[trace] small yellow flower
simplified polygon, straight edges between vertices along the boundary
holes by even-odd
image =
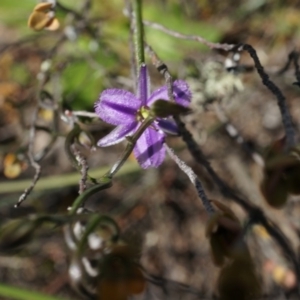
[[[23,161],[18,158],[18,156],[13,153],[9,153],[4,157],[3,164],[4,169],[3,171],[6,178],[12,179],[18,177],[21,173],[23,171],[27,168],[27,164]]]
[[[33,29],[37,31],[39,31],[43,29],[48,29],[46,30],[54,31],[58,29],[60,25],[58,20],[55,16],[55,12],[54,12],[52,3],[48,3],[47,2],[43,3],[40,3],[36,5],[28,20],[28,26]]]

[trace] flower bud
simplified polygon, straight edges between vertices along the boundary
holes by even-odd
[[[290,150],[290,155],[293,159],[291,160],[293,161],[291,165],[286,167],[286,176],[287,186],[288,192],[295,195],[299,195],[300,193],[300,183],[299,185],[300,179],[300,153],[299,149],[295,148]]]
[[[169,116],[177,116],[181,114],[186,114],[191,112],[190,108],[185,107],[174,102],[162,100],[157,100],[151,105],[150,110],[152,114],[156,117],[163,118],[165,118]]]
[[[283,172],[282,170],[278,170],[270,172],[265,171],[264,178],[261,184],[261,190],[264,197],[270,206],[274,207],[275,208],[280,208],[285,205],[286,202],[288,197],[288,186],[286,180],[282,176]]]
[[[286,203],[289,194],[300,194],[300,187],[299,183],[300,177],[300,169],[299,150],[296,148],[291,149],[289,152],[285,153],[284,144],[284,140],[280,140],[275,142],[270,148],[267,153],[265,157],[264,177],[261,186],[261,190],[267,202],[272,206],[276,208],[280,208]]]
[[[234,256],[236,251],[235,246],[241,235],[241,226],[238,220],[232,211],[222,203],[212,199],[213,206],[218,210],[210,218],[206,226],[206,236],[208,237],[210,244],[212,257],[214,264],[218,266],[222,266],[225,262],[226,258],[230,258]]]

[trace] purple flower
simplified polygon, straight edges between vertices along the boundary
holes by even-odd
[[[169,100],[166,86],[159,88],[150,95],[150,81],[146,65],[144,63],[141,67],[138,83],[137,96],[128,91],[120,89],[107,89],[102,92],[99,99],[95,104],[95,110],[98,116],[104,121],[110,124],[118,126],[113,131],[98,141],[98,146],[104,147],[116,144],[124,140],[126,137],[134,134],[143,120],[148,116],[150,111],[149,107],[157,100]],[[165,136],[165,132],[177,133],[177,127],[175,123],[171,118],[165,119],[157,118],[143,133],[136,143],[133,151],[135,156],[142,168],[157,167],[163,162],[165,155],[165,149],[163,146]],[[173,84],[174,98],[177,103],[185,107],[189,105],[191,96],[187,83],[182,80],[176,80]]]

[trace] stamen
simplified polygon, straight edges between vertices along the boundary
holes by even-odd
[[[137,121],[141,122],[148,117],[149,117],[150,111],[150,109],[146,106],[142,106],[137,112]]]

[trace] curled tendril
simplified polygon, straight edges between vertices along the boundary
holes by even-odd
[[[118,226],[114,220],[111,217],[94,214],[89,216],[88,220],[84,223],[78,222],[66,225],[64,229],[65,237],[67,244],[72,253],[72,257],[69,269],[69,275],[71,283],[75,290],[82,295],[92,299],[97,293],[98,286],[103,265],[103,261],[107,261],[108,255],[111,254],[115,246],[120,244],[120,231]]]

